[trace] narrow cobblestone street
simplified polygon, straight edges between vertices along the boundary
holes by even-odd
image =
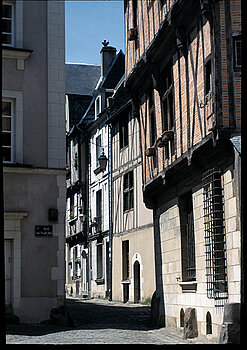
[[[107,300],[91,299],[91,300],[68,298],[66,304],[74,323],[74,327],[61,327],[53,325],[42,324],[30,325],[6,325],[6,343],[9,344],[152,344],[156,345],[173,344],[185,344],[216,343],[218,341],[203,337],[187,340],[183,340],[183,334],[182,330],[167,327],[158,329],[152,329],[149,324],[150,316],[150,307],[145,305],[115,302],[111,302]]]

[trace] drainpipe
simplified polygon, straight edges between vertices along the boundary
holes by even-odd
[[[91,282],[90,275],[91,267],[90,269],[91,261],[91,248],[89,238],[89,215],[90,211],[89,190],[89,185],[90,179],[89,181],[90,171],[90,163],[89,165],[90,156],[89,152],[90,152],[89,142],[88,135],[86,132],[81,129],[80,129],[77,124],[77,128],[81,133],[84,137],[83,141],[81,141],[85,143],[85,196],[84,213],[86,213],[86,218],[85,222],[86,228],[88,255],[87,256],[86,270],[88,287],[88,295],[90,298],[91,288]],[[80,162],[79,167],[81,167],[81,159]]]
[[[112,298],[112,234],[113,230],[112,217],[112,141],[111,143],[112,137],[112,127],[109,123],[108,126],[108,185],[109,205],[109,296],[108,298],[111,302]],[[108,116],[109,119],[110,115],[110,110]]]
[[[85,175],[86,181],[85,185],[86,199],[86,214],[87,212],[86,218],[86,222],[87,242],[88,253],[87,258],[87,270],[88,290],[88,296],[91,297],[91,278],[90,274],[91,268],[90,269],[91,261],[91,257],[90,259],[91,253],[91,248],[89,238],[89,218],[90,210],[89,189],[90,163],[89,165],[90,153],[89,155],[90,150],[88,136],[86,136],[85,143],[85,170]]]

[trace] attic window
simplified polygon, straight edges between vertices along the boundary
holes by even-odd
[[[101,111],[101,96],[99,96],[96,98],[95,105],[95,116],[97,117],[99,113],[100,115]]]

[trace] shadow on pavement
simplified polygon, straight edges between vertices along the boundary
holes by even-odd
[[[148,330],[154,328],[150,326],[150,306],[140,306],[128,304],[117,305],[107,301],[101,302],[87,300],[73,299],[66,299],[66,307],[74,323],[74,327],[60,326],[47,323],[41,324],[32,324],[6,325],[6,334],[32,336],[36,336],[79,329],[108,329],[110,328],[115,329],[138,330]]]

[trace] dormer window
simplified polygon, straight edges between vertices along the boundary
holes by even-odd
[[[7,2],[2,5],[2,44],[5,46],[14,46],[14,8],[13,4]]]
[[[95,117],[97,117],[101,112],[101,97],[100,95],[96,98],[95,103]]]

